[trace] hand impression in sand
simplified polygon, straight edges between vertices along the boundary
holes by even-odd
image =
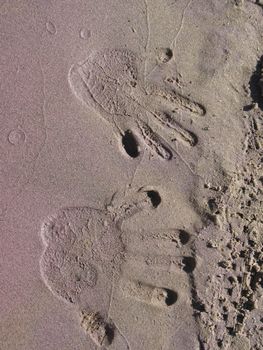
[[[112,343],[117,349],[129,349],[126,339],[119,330],[115,322],[111,320],[110,309],[114,285],[122,293],[124,298],[130,298],[157,308],[170,308],[177,301],[177,292],[167,286],[150,284],[140,280],[130,280],[122,271],[122,266],[128,261],[132,264],[138,264],[143,268],[159,269],[172,273],[180,270],[190,274],[195,266],[195,258],[190,256],[191,250],[187,248],[191,237],[184,231],[179,229],[132,232],[126,232],[122,227],[123,221],[141,211],[154,210],[159,203],[157,191],[141,189],[136,192],[123,198],[116,198],[104,209],[97,209],[88,207],[66,208],[60,210],[55,214],[46,219],[42,225],[41,234],[45,247],[40,263],[42,276],[47,286],[55,295],[72,304],[80,313],[82,327],[98,346],[108,346]],[[153,251],[154,244],[159,251],[160,241],[170,247],[170,254],[165,253],[157,258]]]
[[[169,140],[177,140],[189,147],[194,147],[198,141],[197,137],[191,130],[187,130],[178,120],[179,113],[186,113],[193,117],[201,117],[206,113],[205,108],[198,103],[172,89],[151,85],[144,84],[140,72],[142,65],[137,56],[131,51],[124,49],[105,49],[92,54],[82,63],[74,64],[70,69],[68,77],[69,83],[74,93],[83,103],[92,108],[113,126],[115,130],[121,137],[123,146],[127,153],[134,158],[140,154],[140,143],[145,143],[151,151],[163,159],[170,160],[175,152]],[[164,137],[155,132],[152,127],[155,123],[160,124]]]

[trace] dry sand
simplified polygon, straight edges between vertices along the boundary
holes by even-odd
[[[0,163],[0,350],[86,350],[101,349],[132,350],[263,350],[263,224],[262,220],[263,186],[262,158],[263,117],[263,2],[258,0],[100,0],[4,1],[0,3],[1,50],[0,61]]]

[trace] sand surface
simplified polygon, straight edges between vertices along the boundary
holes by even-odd
[[[45,1],[1,0],[0,5],[0,240],[0,350],[91,350],[95,349],[136,350],[263,350],[263,345],[263,172],[262,168],[263,150],[263,2],[259,0],[67,0]]]

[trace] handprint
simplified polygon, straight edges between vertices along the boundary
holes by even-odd
[[[177,292],[167,286],[157,285],[139,279],[132,280],[122,272],[122,266],[126,262],[146,268],[160,269],[169,273],[174,273],[182,271],[187,272],[188,257],[187,244],[190,238],[186,232],[179,229],[161,230],[150,232],[128,232],[122,229],[123,221],[143,210],[155,210],[156,204],[152,197],[153,190],[149,191],[141,189],[132,195],[112,201],[105,209],[98,209],[87,207],[67,208],[61,209],[55,214],[46,219],[42,225],[41,234],[45,247],[40,263],[43,280],[52,293],[75,306],[80,314],[82,327],[98,346],[109,346],[114,341],[121,349],[130,348],[125,339],[119,331],[117,325],[110,317],[111,296],[113,292],[113,286],[117,286],[125,298],[131,298],[139,302],[148,304],[156,308],[170,308],[177,300]],[[160,243],[169,246],[169,254],[165,253],[157,258],[155,250],[159,248]]]
[[[171,89],[165,88],[152,84],[144,84],[140,72],[139,58],[132,52],[126,49],[105,49],[91,54],[85,62],[73,65],[70,70],[68,78],[70,86],[75,94],[83,103],[92,108],[111,124],[117,133],[121,136],[123,145],[127,153],[132,157],[137,157],[140,152],[140,142],[144,142],[150,149],[154,153],[163,159],[170,160],[173,156],[173,148],[170,144],[167,137],[163,137],[156,133],[150,125],[156,123],[162,127],[167,134],[191,147],[195,146],[198,140],[196,135],[178,122],[178,113],[186,113],[197,117],[205,115],[205,108],[200,104]]]

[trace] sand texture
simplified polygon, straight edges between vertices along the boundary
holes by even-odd
[[[2,0],[0,4],[0,119],[0,350],[263,350],[263,36],[263,1],[256,0],[38,0]]]

